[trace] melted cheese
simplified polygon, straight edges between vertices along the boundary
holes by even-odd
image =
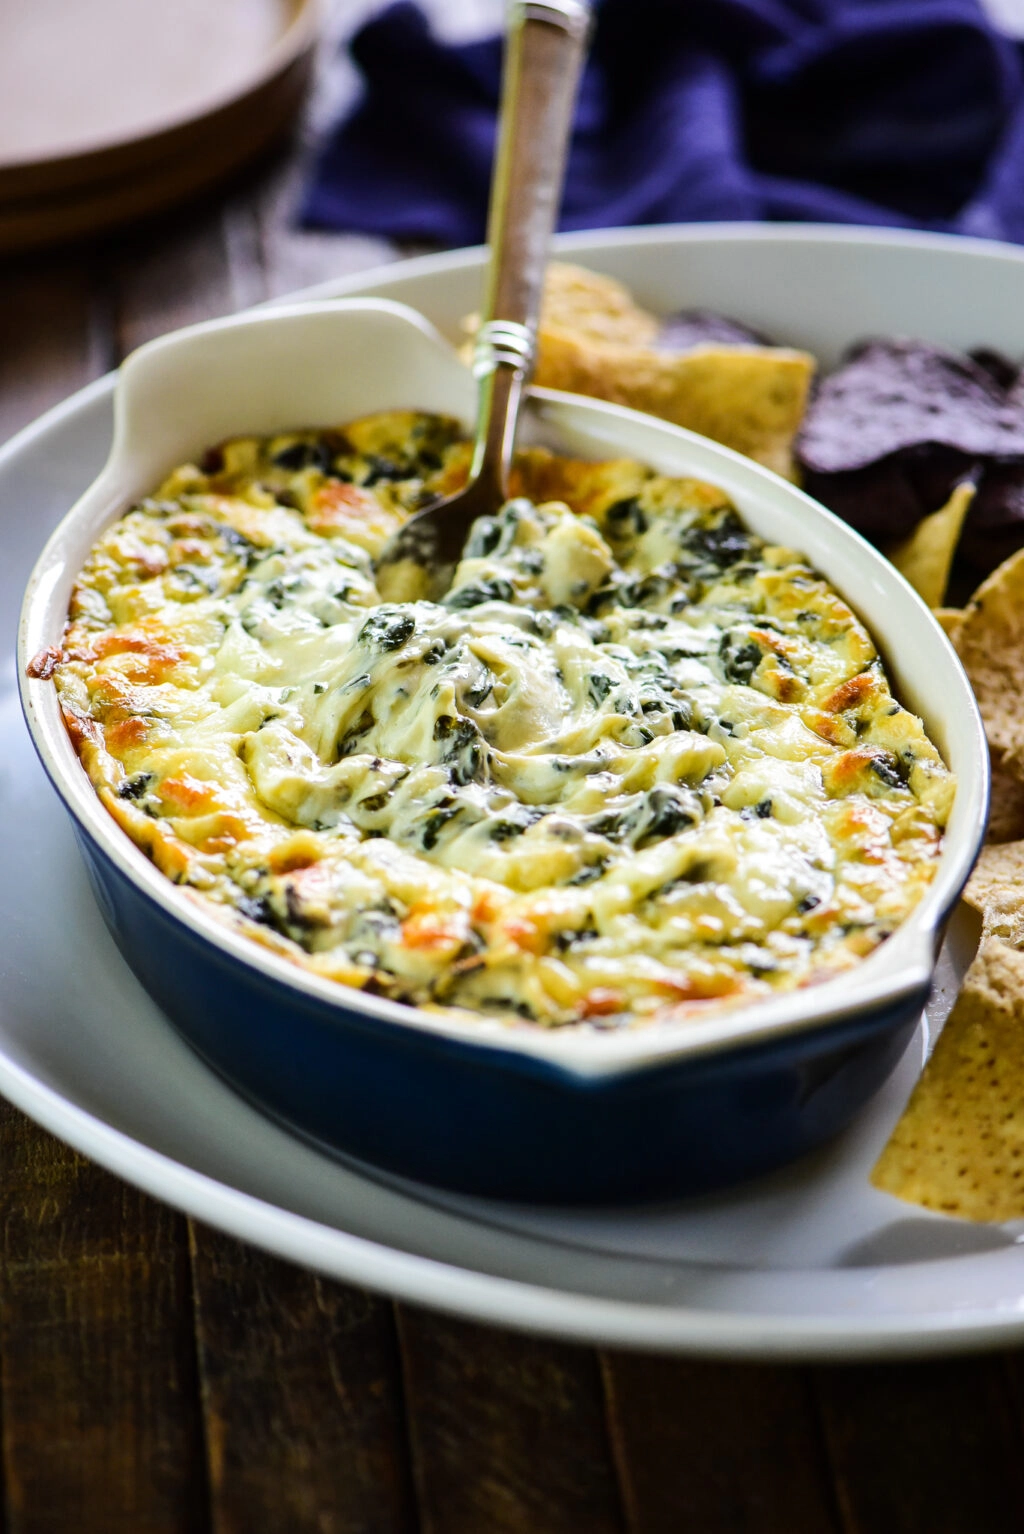
[[[872,641],[841,598],[797,554],[754,538],[714,486],[662,477],[634,463],[581,464],[532,451],[518,462],[515,500],[474,527],[450,592],[442,602],[381,603],[371,560],[411,511],[464,482],[468,454],[451,421],[394,412],[329,432],[233,441],[183,469],[103,534],[78,580],[55,682],[81,758],[108,809],[163,871],[254,937],[320,974],[408,1002],[563,1024],[688,1016],[842,973],[885,939],[916,904],[933,875],[954,783],[918,721],[893,699]]]

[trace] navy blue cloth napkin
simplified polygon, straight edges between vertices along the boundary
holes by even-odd
[[[975,0],[603,0],[581,92],[559,227],[567,229],[696,220],[806,220],[901,225],[1024,241],[1024,63],[1019,46],[996,32]],[[350,46],[365,86],[356,110],[330,133],[317,159],[301,215],[306,224],[455,246],[484,240],[502,51],[498,37],[456,46],[439,43],[416,5],[400,0],[363,27]]]

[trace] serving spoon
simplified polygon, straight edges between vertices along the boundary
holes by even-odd
[[[521,404],[535,361],[537,332],[548,248],[558,213],[574,107],[591,17],[585,0],[515,0],[510,10],[504,58],[498,144],[491,193],[488,227],[490,259],[482,321],[475,340],[472,369],[478,385],[478,406],[473,456],[466,487],[413,516],[383,550],[377,562],[377,586],[385,601],[403,600],[426,593],[438,598],[447,590],[474,520],[497,512],[508,498],[508,476]]]

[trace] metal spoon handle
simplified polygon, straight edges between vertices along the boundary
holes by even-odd
[[[582,0],[514,0],[510,12],[503,71],[500,130],[490,203],[488,237],[491,254],[483,320],[476,339],[473,368],[480,388],[476,443],[470,476],[504,500],[520,400],[534,366],[537,332],[548,247],[558,213],[575,101],[589,27],[589,6]]]

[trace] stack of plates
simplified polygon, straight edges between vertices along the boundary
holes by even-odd
[[[307,82],[316,32],[314,0],[96,0],[69,5],[66,0],[17,1],[5,11],[0,66],[0,252],[26,248],[83,235],[134,219],[208,187],[267,147],[287,127],[301,100]]]

